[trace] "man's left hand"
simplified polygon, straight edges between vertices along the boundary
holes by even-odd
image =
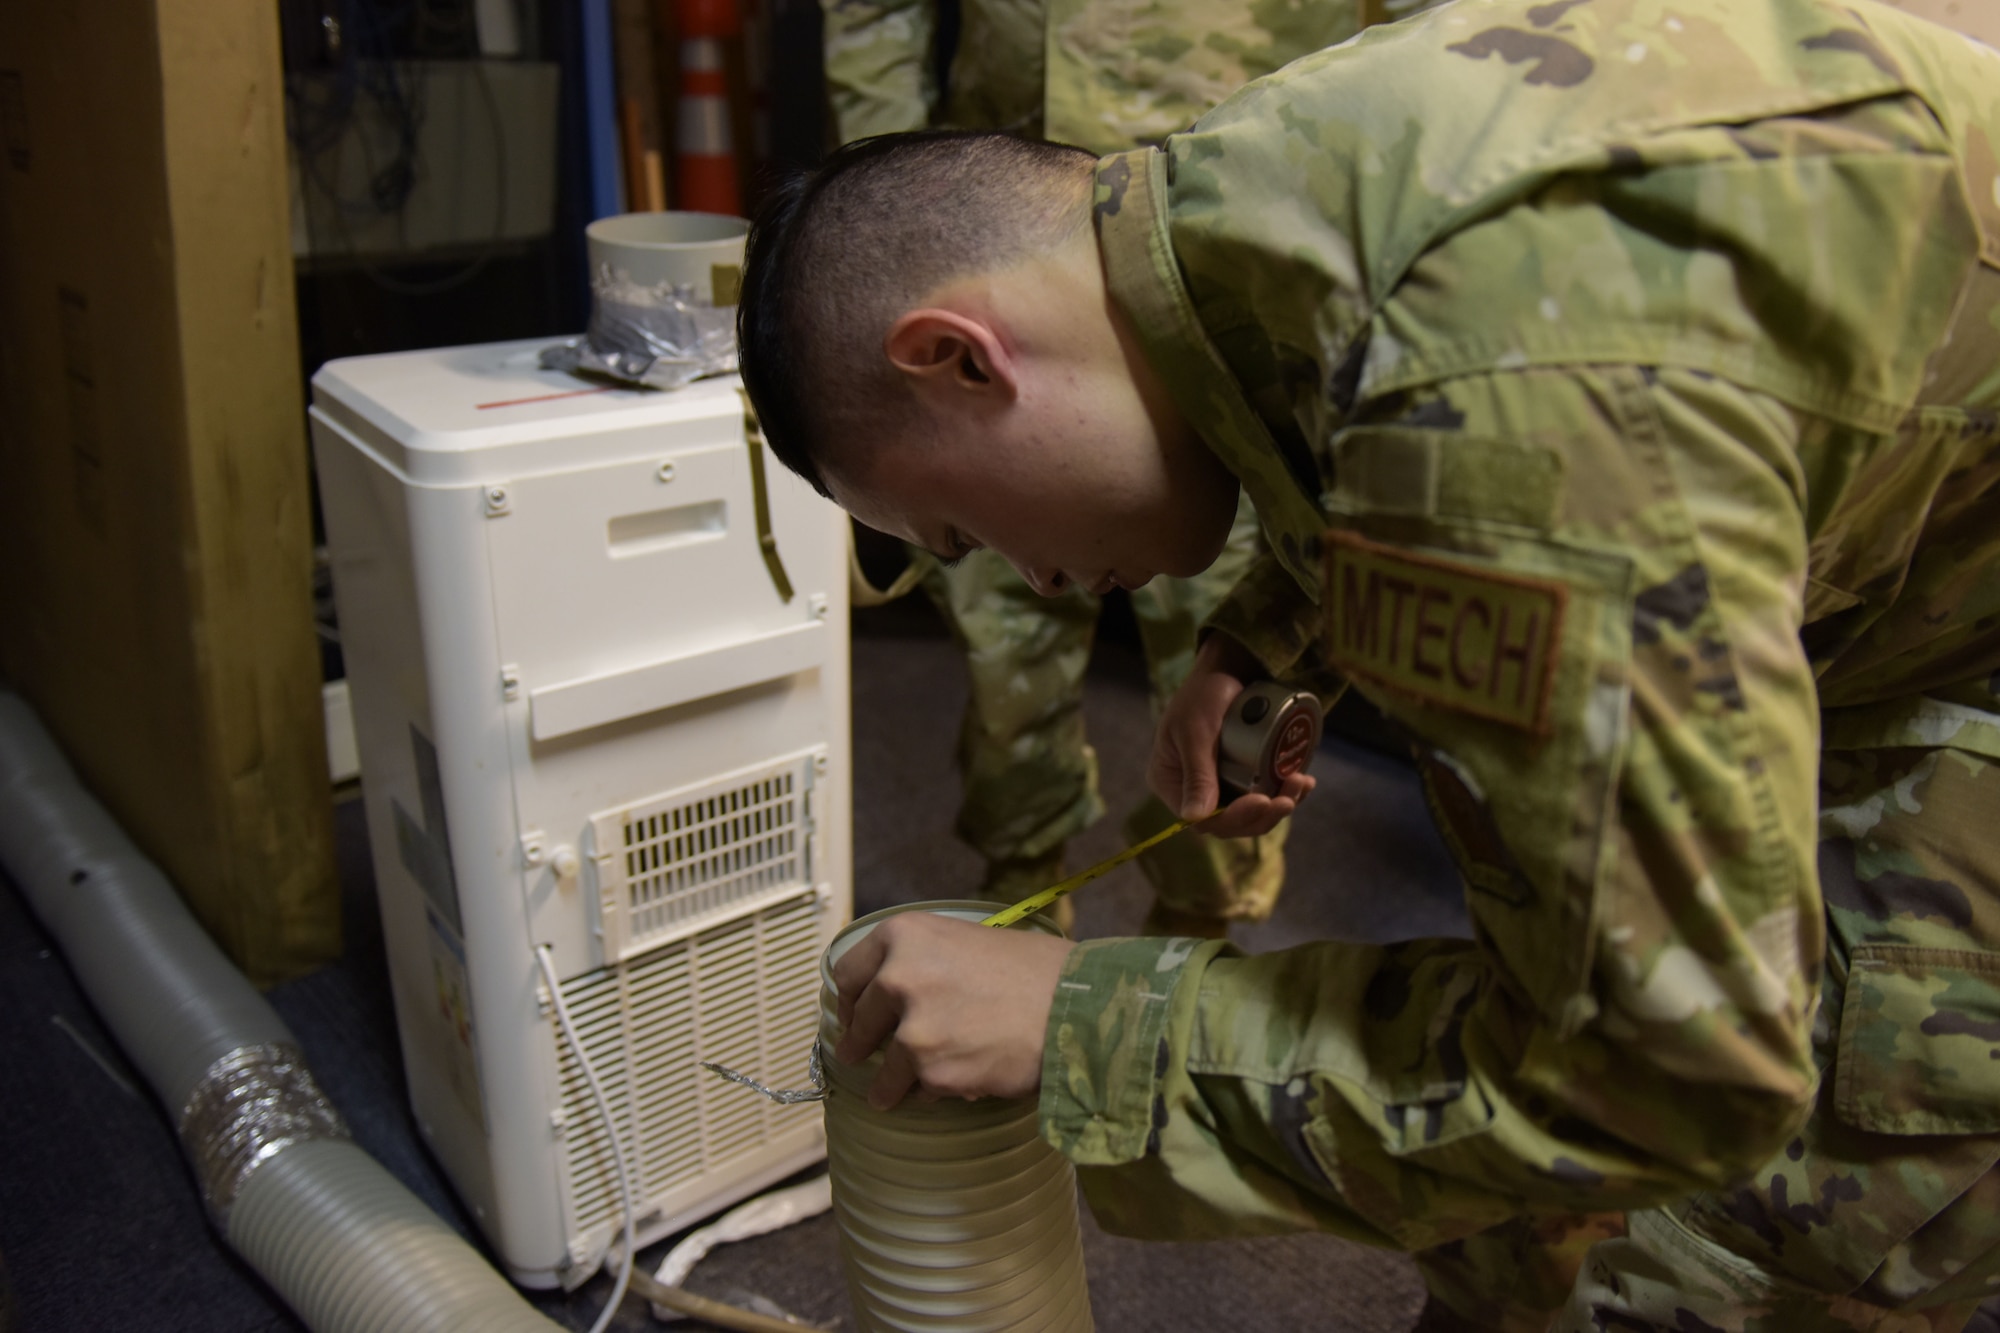
[[[889,918],[850,948],[833,969],[842,1034],[833,1055],[844,1063],[859,1064],[887,1042],[883,1064],[870,1088],[869,1103],[877,1109],[893,1108],[914,1086],[930,1097],[1026,1097],[1037,1092],[1040,1082],[1044,1035],[1058,979],[1073,943],[1034,931],[1001,929],[914,911]]]

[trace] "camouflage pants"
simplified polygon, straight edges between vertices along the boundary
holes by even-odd
[[[1081,710],[1083,687],[1101,600],[1075,587],[1054,598],[1039,597],[998,554],[980,549],[949,569],[931,563],[923,584],[966,654],[970,689],[957,752],[965,791],[955,827],[960,837],[989,861],[988,890],[1010,899],[1042,887],[1065,842],[1095,822],[1105,810],[1098,791],[1096,754],[1086,740]],[[1282,880],[1285,825],[1263,838],[1238,840],[1179,837],[1139,862],[1165,908],[1220,919],[1262,920],[1273,909]],[[1205,573],[1188,580],[1158,578],[1131,595],[1142,638],[1156,714],[1191,669],[1198,627],[1254,560],[1258,540],[1255,513],[1245,497],[1222,555]],[[1128,840],[1140,839],[1172,821],[1165,805],[1150,796],[1125,823]],[[1029,866],[1019,885],[1007,881],[1008,867]]]
[[[1953,1333],[2000,1287],[2000,756],[1959,748],[1904,747],[1827,751],[1822,764],[1820,871],[1829,923],[1828,959],[1815,1041],[1823,1074],[1817,1111],[1786,1150],[1740,1187],[1617,1219],[1523,1219],[1418,1257],[1435,1301],[1484,1329],[1701,1333]]]

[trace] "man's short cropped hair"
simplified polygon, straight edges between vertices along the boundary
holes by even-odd
[[[1094,156],[1082,150],[989,132],[920,131],[859,140],[835,152],[817,169],[790,172],[775,182],[750,231],[737,318],[742,376],[770,447],[779,460],[827,495],[823,469],[831,451],[907,421],[914,398],[883,356],[884,337],[895,320],[940,286],[964,276],[1001,269],[1059,248],[1089,220],[1086,202]]]

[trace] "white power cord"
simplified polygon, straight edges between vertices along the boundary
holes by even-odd
[[[633,1189],[624,1153],[606,1094],[568,1013],[553,965],[551,945],[544,944],[537,947],[536,956],[546,983],[553,1011],[598,1106],[612,1150],[624,1212],[624,1256],[614,1290],[589,1333],[604,1333],[628,1289],[635,1261],[635,1222]]]

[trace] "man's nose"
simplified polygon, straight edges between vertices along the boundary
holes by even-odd
[[[1060,595],[1068,585],[1067,577],[1060,571],[1048,571],[1016,565],[1016,569],[1037,593],[1045,597],[1054,597]]]

